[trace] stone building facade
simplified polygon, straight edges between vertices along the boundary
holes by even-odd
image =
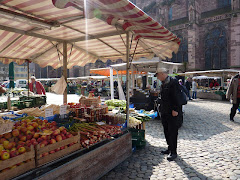
[[[132,0],[138,7],[142,9],[157,21],[177,35],[182,39],[178,54],[173,54],[173,58],[167,60],[175,62],[187,62],[187,70],[194,70],[222,69],[231,68],[236,68],[240,69],[240,0]]]

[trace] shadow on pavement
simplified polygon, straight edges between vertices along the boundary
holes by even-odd
[[[184,173],[185,174],[187,175],[188,179],[193,179],[191,178],[197,177],[202,180],[210,180],[212,179],[200,173],[187,163],[179,156],[178,155],[178,159],[175,161],[182,170]]]

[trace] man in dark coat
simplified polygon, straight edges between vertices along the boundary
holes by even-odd
[[[185,81],[185,86],[187,90],[187,95],[190,101],[191,100],[193,99],[191,97],[190,94],[191,85],[190,78],[187,78],[186,83]]]
[[[178,105],[177,98],[177,92],[179,87],[178,80],[169,76],[168,77],[167,70],[164,68],[158,68],[158,69],[155,76],[162,82],[159,99],[160,106],[159,110],[161,114],[161,118],[164,130],[164,134],[168,145],[168,149],[164,151],[160,152],[163,154],[168,154],[167,158],[169,161],[173,160],[177,158],[177,148],[178,126],[178,122],[180,115],[181,117],[182,110],[180,105]]]

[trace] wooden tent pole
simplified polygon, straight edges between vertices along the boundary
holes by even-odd
[[[66,82],[67,84],[67,42],[63,42],[63,75]],[[67,86],[64,92],[63,101],[64,104],[67,104]]]
[[[130,89],[129,83],[130,85],[129,80],[129,68],[130,70],[129,61],[129,56],[130,52],[129,54],[130,49],[129,44],[130,46],[129,39],[129,33],[127,30],[126,35],[126,60],[127,64],[126,69],[126,112],[127,124],[129,128],[129,87]]]

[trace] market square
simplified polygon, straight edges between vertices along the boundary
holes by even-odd
[[[104,180],[121,179],[180,180],[184,179],[197,180],[240,180],[240,16],[240,0],[65,0],[0,0],[0,179],[7,180],[52,180]]]

